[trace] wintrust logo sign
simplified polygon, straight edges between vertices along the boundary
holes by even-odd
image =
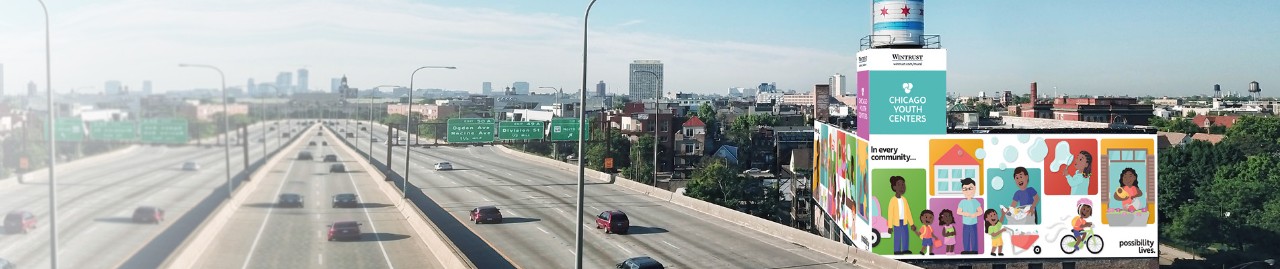
[[[924,61],[924,55],[920,54],[895,54],[891,54],[893,65],[898,66],[922,66]]]

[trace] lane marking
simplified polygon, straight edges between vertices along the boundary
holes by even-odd
[[[544,229],[540,227],[535,227],[539,230],[547,234],[552,234],[550,233]]]
[[[663,243],[676,249],[680,249],[680,248],[664,240],[662,240],[662,244]]]
[[[318,254],[318,261],[320,265],[323,265],[323,254]]]
[[[262,235],[275,207],[271,205],[268,209],[267,213],[254,238],[253,243],[242,265],[241,269],[249,268],[249,266]],[[289,166],[286,171],[284,176],[272,197],[278,197],[283,188],[288,181],[290,175],[293,167],[299,161],[295,159],[294,161],[291,161]]]
[[[366,217],[366,219],[370,225],[374,234],[376,240],[381,251],[388,268],[395,268],[391,261],[382,241],[379,236],[377,228],[369,213],[368,207],[362,207],[363,211]],[[357,197],[364,196],[360,192],[359,188],[354,180],[352,173],[345,173],[348,177],[349,181],[352,185],[355,190]]]

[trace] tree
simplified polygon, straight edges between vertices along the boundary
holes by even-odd
[[[1187,113],[1185,114],[1187,118],[1193,118],[1197,116],[1198,114],[1194,111],[1187,111]]]
[[[403,125],[406,121],[405,115],[396,113],[397,114],[390,114],[385,117],[382,121],[383,124],[387,124],[389,125],[394,124],[399,125]]]
[[[686,186],[686,196],[705,201],[729,208],[733,209],[737,209],[741,200],[741,194],[745,185],[745,181],[739,175],[734,172],[734,168],[719,158],[710,158],[705,160],[701,168],[695,171],[690,182]]]
[[[1166,126],[1161,130],[1166,132],[1189,133],[1200,133],[1204,131],[1200,127],[1195,125],[1191,120],[1184,118],[1180,118],[1178,119],[1174,119],[1166,122]]]
[[[988,117],[992,108],[990,105],[984,102],[978,102],[974,107],[978,116],[981,117]]]
[[[1217,124],[1212,124],[1206,131],[1210,134],[1225,134],[1227,130],[1225,126]]]
[[[653,136],[646,135],[639,138],[636,142],[632,143],[632,146],[629,152],[630,156],[631,165],[627,170],[627,177],[631,180],[648,184],[652,184],[653,175],[654,161],[652,154],[654,143]]]
[[[606,139],[605,132],[592,132],[592,140],[599,140],[603,142],[592,143],[588,146],[587,153],[587,160],[589,168],[599,171],[604,171],[603,159],[608,158],[614,158],[614,168],[626,167],[630,163],[628,160],[630,148],[630,141],[618,131],[610,132],[610,136]]]

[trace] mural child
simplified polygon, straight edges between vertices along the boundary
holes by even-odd
[[[983,213],[986,226],[986,231],[991,237],[991,250],[990,252],[991,256],[1004,256],[1003,251],[1003,232],[1007,231],[1007,228],[1003,227],[1004,216],[997,213],[995,209],[988,209]]]
[[[1092,174],[1093,165],[1092,163],[1093,159],[1092,154],[1082,149],[1073,159],[1071,166],[1072,169],[1064,169],[1060,172],[1066,180],[1071,189],[1070,195],[1088,195],[1088,190],[1090,183],[1090,178]]]
[[[1028,170],[1024,167],[1018,167],[1014,169],[1014,178],[1019,190],[1015,192],[1013,197],[1011,213],[1016,215],[1021,206],[1031,205],[1028,209],[1029,217],[1035,220],[1037,211],[1036,206],[1039,202],[1040,198],[1036,189],[1028,186],[1029,175]]]
[[[894,242],[894,255],[910,254],[909,246],[910,240],[908,228],[915,231],[916,227],[913,220],[907,212],[912,212],[907,201],[903,196],[907,188],[904,177],[900,176],[892,176],[890,179],[890,184],[894,194],[894,198],[890,200],[887,210],[887,214],[891,227],[888,228],[888,232],[892,235]]]
[[[1132,168],[1126,168],[1121,172],[1120,181],[1120,186],[1113,195],[1115,199],[1122,201],[1123,209],[1132,212],[1137,210],[1133,204],[1136,198],[1143,196],[1142,192],[1138,187],[1138,178],[1136,170]]]
[[[953,211],[949,209],[942,209],[939,214],[939,225],[943,226],[943,230],[942,234],[943,238],[943,243],[946,247],[946,252],[948,255],[955,254],[954,249],[956,243],[955,242],[956,231],[954,226],[955,222]]]
[[[922,247],[920,253],[922,255],[934,255],[935,238],[937,238],[931,225],[934,218],[934,212],[928,209],[924,209],[920,214],[921,228],[917,230],[913,227],[913,230],[921,237],[922,243]]]
[[[981,204],[977,199],[973,199],[976,193],[976,182],[970,178],[961,179],[963,198],[958,204],[958,213],[962,218],[963,243],[962,244],[963,250],[960,254],[978,254],[978,235],[977,231],[978,217],[983,213],[980,213]]]
[[[1093,223],[1085,220],[1092,215],[1092,201],[1086,198],[1081,198],[1077,204],[1077,211],[1078,215],[1072,219],[1072,232],[1076,240],[1073,252],[1078,250],[1082,244],[1083,240],[1084,228],[1089,227],[1093,227]]]

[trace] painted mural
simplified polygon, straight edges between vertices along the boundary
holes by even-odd
[[[866,141],[848,132],[817,122],[818,146],[814,197],[822,209],[858,247],[898,259],[927,259],[1111,257],[1156,257],[1157,225],[1155,218],[1157,179],[1154,136],[1145,134],[971,134],[929,135],[877,135]]]

